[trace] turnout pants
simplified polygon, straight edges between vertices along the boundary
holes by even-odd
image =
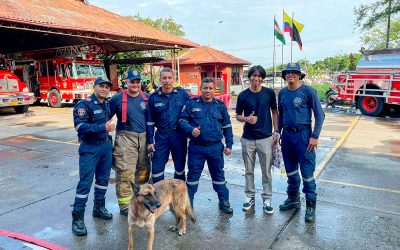
[[[254,172],[256,157],[256,153],[259,158],[262,175],[262,181],[263,191],[261,195],[263,200],[272,198],[272,178],[271,174],[272,158],[272,145],[273,141],[271,136],[267,138],[258,140],[248,140],[244,138],[241,138],[242,152],[243,159],[245,164],[245,193],[247,197],[251,198],[255,198]]]
[[[133,194],[132,185],[136,183],[141,184],[145,183],[148,179],[150,162],[148,157],[146,141],[146,133],[138,133],[126,131],[117,131],[113,152],[113,167],[116,172],[116,193],[119,206],[121,210],[127,209]]]
[[[112,162],[112,142],[110,139],[109,141],[105,141],[98,144],[88,144],[84,142],[81,143],[79,149],[79,175],[80,179],[76,189],[75,201],[73,205],[75,211],[79,211],[85,209],[86,203],[95,176],[94,199],[99,200],[105,199],[105,194],[107,190]]]
[[[316,184],[313,175],[315,168],[315,151],[308,152],[307,149],[311,135],[311,129],[306,129],[296,132],[286,131],[285,128],[282,137],[282,150],[283,158],[288,179],[288,184],[287,193],[290,195],[296,195],[299,191],[300,184],[299,165],[303,183],[303,192],[308,200],[316,200],[317,195],[316,192]]]
[[[218,193],[218,198],[220,202],[229,201],[229,192],[227,188],[224,173],[224,165],[223,152],[224,146],[221,141],[217,143],[205,146],[192,143],[189,143],[188,156],[188,168],[187,183],[189,198],[193,201],[194,196],[198,189],[199,181],[202,172],[204,167],[205,162],[207,161],[208,167],[211,177],[214,191]]]
[[[170,153],[172,154],[172,158],[174,163],[175,172],[174,173],[174,179],[180,179],[185,181],[185,166],[187,150],[187,139],[181,132],[174,130],[167,132],[157,130],[155,134],[155,149],[152,168],[152,176],[153,184],[164,179],[165,166],[168,161]]]

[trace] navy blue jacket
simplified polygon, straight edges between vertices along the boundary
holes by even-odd
[[[74,121],[74,125],[79,137],[80,141],[93,141],[105,139],[108,137],[109,133],[106,129],[105,124],[110,118],[110,108],[109,103],[107,99],[104,100],[103,103],[99,102],[94,93],[91,96],[77,103],[74,108],[73,115]]]
[[[159,131],[170,129],[178,129],[178,122],[180,114],[184,105],[190,98],[189,94],[181,88],[177,87],[178,88],[174,88],[169,97],[164,93],[162,92],[161,88],[157,89],[155,92],[150,95],[149,100],[149,117],[147,123],[147,144],[154,144],[154,134],[155,126]]]
[[[200,96],[191,99],[187,101],[181,113],[179,123],[184,132],[191,140],[191,142],[202,144],[209,143],[215,143],[221,141],[225,137],[226,148],[232,149],[233,141],[233,135],[231,121],[225,104],[221,101],[214,98],[210,103],[204,102],[201,96]],[[200,126],[200,135],[197,137],[193,137],[192,134],[193,128]]]

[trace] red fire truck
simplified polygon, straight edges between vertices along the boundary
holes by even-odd
[[[30,93],[25,83],[20,81],[17,76],[8,70],[0,69],[0,108],[7,107],[13,107],[17,113],[23,113],[28,111],[29,105],[34,102],[34,98],[33,93]]]
[[[400,49],[386,49],[382,50],[364,51],[363,56],[360,60],[357,66],[356,72],[342,74],[338,74],[334,79],[334,83],[338,91],[338,98],[345,100],[353,100],[362,114],[372,116],[379,116],[384,114],[392,108],[399,111],[400,103]]]
[[[16,61],[15,74],[29,84],[29,88],[33,91],[38,101],[47,102],[49,106],[54,108],[61,107],[61,103],[73,103],[90,96],[93,90],[92,86],[95,79],[100,76],[106,77],[106,73],[102,62],[94,60],[72,59],[62,56],[48,59],[43,59],[31,61],[24,61],[20,62]]]

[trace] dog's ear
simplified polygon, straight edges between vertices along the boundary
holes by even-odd
[[[140,186],[132,183],[131,184],[134,196],[137,196],[140,190]]]

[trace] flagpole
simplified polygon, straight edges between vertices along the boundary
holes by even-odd
[[[276,43],[275,28],[275,14],[274,17],[274,36],[273,51],[273,80],[272,87],[274,90],[275,76],[275,61],[276,53],[275,49]]]
[[[281,60],[282,62],[282,71],[284,66],[283,63],[284,65],[283,60],[283,45],[284,45],[282,42],[282,52],[281,50],[282,56]],[[282,18],[283,16],[282,22],[283,20],[283,26],[282,26],[284,30],[284,8],[283,10],[283,14]],[[283,79],[281,76],[281,89],[283,86]],[[282,32],[283,35],[285,32]]]
[[[292,56],[293,50],[293,36],[294,22],[294,12],[292,12],[292,25],[291,40],[291,62],[293,62]]]

